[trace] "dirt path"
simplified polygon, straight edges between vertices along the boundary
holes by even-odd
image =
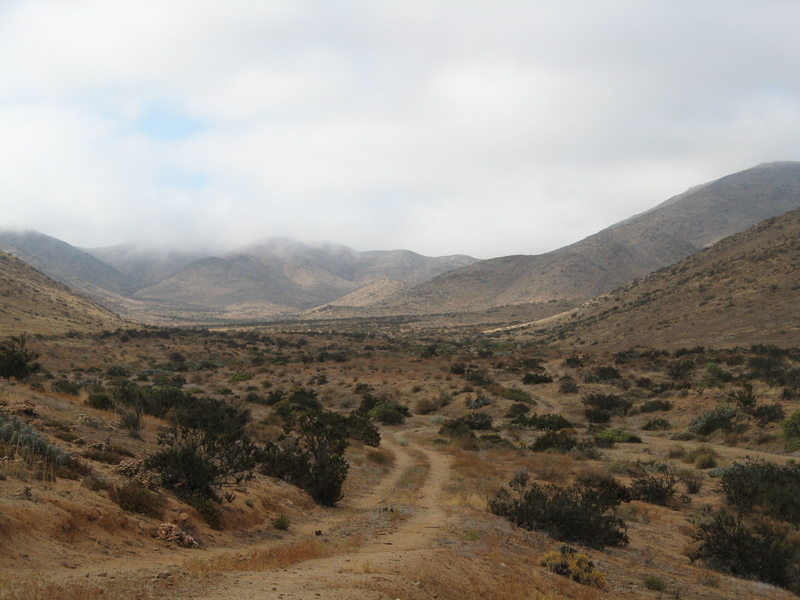
[[[404,436],[409,445],[402,445],[391,439],[384,439],[384,446],[393,451],[396,457],[392,474],[376,488],[364,496],[344,505],[333,514],[319,522],[298,529],[297,536],[313,537],[318,529],[326,543],[344,545],[345,550],[325,558],[309,560],[281,570],[225,573],[200,594],[191,595],[196,600],[314,599],[319,597],[331,600],[384,599],[398,597],[398,589],[404,590],[403,599],[431,598],[414,576],[436,556],[436,536],[448,518],[441,504],[442,488],[448,477],[449,461],[445,455],[425,449],[414,442],[412,436]]]

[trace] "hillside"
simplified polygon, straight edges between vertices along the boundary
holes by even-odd
[[[723,345],[760,343],[784,346],[798,344],[800,335],[800,208],[782,216],[769,219],[741,233],[731,236],[676,264],[624,286],[569,313],[531,327],[537,336],[577,346],[596,343],[604,346],[627,347],[638,345],[677,347],[702,344]]]
[[[384,314],[412,314],[486,309],[495,306],[555,300],[585,300],[610,291],[636,278],[676,262],[725,237],[743,230],[765,219],[785,213],[800,206],[800,162],[781,162],[761,165],[693,188],[649,210],[569,246],[538,256],[517,255],[487,260],[447,273],[414,288],[403,292],[379,307]]]
[[[781,436],[781,419],[800,410],[800,391],[791,379],[800,367],[799,350],[696,348],[689,356],[659,349],[637,357],[587,349],[579,354],[441,329],[424,334],[363,321],[322,328],[300,324],[229,330],[134,329],[124,335],[84,335],[35,338],[42,368],[23,382],[0,380],[0,574],[0,600],[143,600],[298,599],[361,600],[588,599],[695,598],[706,600],[790,600],[800,588],[796,577],[796,513],[771,504],[800,489],[800,474]],[[703,528],[716,508],[730,504],[721,482],[730,467],[745,468],[759,504],[747,508],[733,541]],[[768,521],[777,531],[755,550],[770,556],[735,578],[717,548],[733,547],[737,555],[752,548],[750,531]],[[586,556],[602,578],[574,581],[544,559],[565,544]],[[370,405],[380,439],[342,440],[334,425]],[[542,492],[524,500],[532,515],[545,514],[547,521],[516,521],[504,509],[509,498],[524,498],[519,486]],[[330,469],[309,470],[299,451],[313,443],[323,450],[316,463],[336,467],[343,478],[329,479]],[[320,503],[318,480],[342,488],[334,507]],[[186,486],[207,475],[216,478],[214,487],[189,497]],[[587,500],[566,502],[555,490],[575,491],[578,486],[592,488]],[[588,410],[586,397],[616,402],[618,411]],[[740,401],[721,424],[706,417]],[[324,418],[323,425],[304,433],[302,422]],[[780,470],[778,484],[755,460]],[[223,462],[231,449],[246,462]],[[698,545],[700,539],[716,541],[710,551]],[[322,410],[303,411],[310,400]]]
[[[95,332],[105,329],[113,330],[125,324],[115,315],[73,292],[65,286],[51,279],[24,262],[4,252],[0,252],[0,330],[3,336],[25,334],[57,335],[72,331]]]
[[[477,259],[462,255],[429,258],[407,250],[359,252],[345,246],[330,243],[317,247],[286,238],[272,238],[217,256],[210,256],[198,251],[162,250],[134,244],[83,250],[50,236],[31,231],[23,233],[0,231],[0,247],[81,294],[127,318],[149,323],[209,323],[268,319],[302,312],[335,301],[363,288],[355,297],[363,303],[370,290],[386,287],[380,282],[395,281],[407,286],[418,284],[448,271],[474,263]]]

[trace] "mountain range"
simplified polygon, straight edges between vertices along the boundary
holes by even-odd
[[[575,347],[597,345],[622,349],[638,346],[690,348],[701,345],[733,346],[757,343],[784,346],[797,344],[800,336],[800,208],[786,214],[763,221],[743,232],[730,236],[682,261],[636,280],[564,313],[515,328],[526,336],[532,336],[541,342],[554,342]]]
[[[272,238],[216,256],[200,252],[162,251],[132,244],[83,250],[41,233],[0,231],[0,248],[121,316],[134,321],[164,324],[216,324],[292,318],[326,318],[372,316],[449,314],[494,310],[512,305],[553,305],[549,315],[608,293],[640,277],[676,263],[758,223],[800,207],[800,162],[768,163],[697,186],[650,209],[569,246],[542,255],[517,255],[481,261],[467,256],[426,257],[407,250],[360,252],[331,242],[317,247],[286,238]]]

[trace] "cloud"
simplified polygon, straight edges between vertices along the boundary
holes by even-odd
[[[130,2],[27,0],[0,4],[0,178],[1,226],[32,227],[80,246],[109,245],[134,238],[178,244],[236,245],[271,235],[340,242],[361,249],[407,248],[428,254],[466,253],[481,257],[547,251],[573,242],[698,184],[769,160],[800,160],[800,42],[794,31],[800,8],[795,2],[682,2],[458,0],[363,2],[221,0],[196,4],[167,0]]]

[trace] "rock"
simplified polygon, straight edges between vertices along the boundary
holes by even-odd
[[[248,499],[245,500],[245,503],[248,507],[253,508],[254,506],[254,502],[253,500],[248,498]]]
[[[189,520],[190,516],[188,513],[184,512],[183,512],[179,514],[179,519],[184,523]]]

